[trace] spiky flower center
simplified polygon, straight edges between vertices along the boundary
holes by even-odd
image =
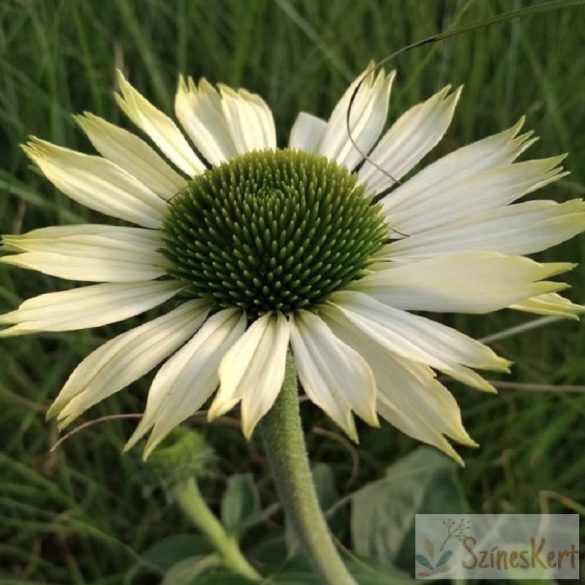
[[[299,308],[309,308],[361,276],[376,251],[382,246],[386,232],[379,208],[364,194],[364,187],[356,184],[356,178],[345,168],[321,156],[294,150],[268,150],[247,153],[211,169],[196,177],[171,200],[162,230],[164,253],[170,262],[169,275],[188,284],[189,293],[197,297],[211,298],[218,307],[241,307],[254,316],[274,309],[287,313]]]

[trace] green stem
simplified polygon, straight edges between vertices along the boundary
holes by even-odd
[[[321,578],[324,585],[356,585],[355,581],[346,568],[339,555],[319,504],[310,469],[301,422],[296,377],[296,371],[293,359],[290,355],[287,359],[287,366],[284,384],[273,407],[260,423],[266,451],[281,502],[306,555]]]
[[[185,514],[209,540],[219,553],[225,566],[249,579],[257,582],[263,579],[243,555],[238,546],[237,540],[228,534],[223,526],[208,507],[194,479],[189,479],[176,484],[172,489],[177,502]]]

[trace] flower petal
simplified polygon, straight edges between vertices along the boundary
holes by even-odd
[[[231,348],[224,357],[219,368],[220,387],[210,408],[208,418],[212,420],[226,413],[242,399],[242,423],[244,435],[250,438],[257,423],[272,406],[282,387],[284,378],[289,338],[289,327],[287,319],[280,313],[267,313],[255,321],[246,332]]]
[[[357,443],[358,438],[352,414],[352,410],[372,426],[379,426],[376,411],[376,386],[374,377],[368,365],[361,355],[337,338],[321,318],[310,312],[302,310],[296,312],[290,321],[291,331],[291,343],[300,381],[307,396],[329,416]]]
[[[156,249],[160,244],[157,239],[151,241],[147,238],[136,237],[131,228],[119,228],[117,232],[113,230],[108,234],[106,229],[102,235],[81,232],[75,235],[65,235],[42,238],[42,229],[22,236],[7,236],[2,239],[8,249],[24,248],[25,253],[11,256],[0,257],[0,262],[43,272],[55,276],[73,280],[103,282],[130,282],[151,280],[164,275],[167,261]]]
[[[450,86],[447,86],[427,100],[411,108],[397,120],[380,140],[369,156],[377,165],[370,164],[367,159],[358,174],[359,181],[367,184],[369,192],[381,192],[392,186],[409,172],[442,138],[451,122],[462,88],[449,95]],[[382,173],[380,168],[390,175]]]
[[[139,93],[125,78],[122,73],[118,71],[118,81],[121,93],[115,95],[116,100],[121,108],[132,121],[147,134],[164,154],[180,169],[190,177],[197,175],[205,170],[205,166],[192,149],[177,126],[169,117],[154,106]]]
[[[368,294],[397,309],[428,311],[485,313],[498,310],[533,296],[560,290],[567,287],[564,283],[538,282],[575,266],[569,263],[541,264],[520,256],[505,256],[496,252],[459,252],[417,262],[399,263],[390,263],[389,268],[368,274],[355,284],[353,288]]]
[[[395,77],[395,70],[387,75],[383,69],[376,75],[374,65],[370,64],[366,70],[356,78],[346,91],[335,107],[330,117],[320,145],[319,153],[352,170],[363,160],[363,153],[368,153],[380,135],[386,123],[389,99],[392,84]],[[347,129],[347,113],[351,103],[350,122],[351,136],[360,149],[358,151],[350,140]],[[359,89],[355,95],[352,103],[352,96],[360,83]]]
[[[64,428],[89,408],[139,379],[160,363],[175,351],[196,332],[205,320],[210,307],[206,300],[194,300],[184,303],[169,313],[115,337],[101,346],[82,361],[72,373],[58,396],[47,413],[48,417],[56,416],[60,424],[60,428]]]
[[[61,191],[72,199],[93,210],[149,228],[156,228],[160,226],[167,204],[148,188],[113,163],[100,157],[87,155],[54,145],[48,142],[34,138],[23,148],[26,153],[40,168],[48,179]]]
[[[260,96],[241,89],[237,91],[224,85],[219,85],[222,101],[223,111],[228,124],[234,145],[238,154],[255,150],[276,149],[276,131],[271,110]]]
[[[366,294],[355,292],[338,292],[331,296],[330,302],[321,308],[321,313],[326,319],[343,324],[351,324],[390,351],[404,358],[433,367],[464,383],[482,390],[495,392],[495,388],[470,368],[486,369],[507,371],[510,363],[497,355],[488,347],[455,330],[421,316],[411,314],[385,305]]]
[[[218,373],[219,364],[228,350],[244,333],[246,326],[246,317],[243,312],[233,309],[225,309],[210,317],[193,338],[165,363],[158,372],[151,386],[144,416],[134,433],[125,446],[125,450],[129,449],[152,430],[144,452],[145,459],[170,431],[198,410],[215,390],[219,382]]]
[[[73,224],[75,225],[51,226],[36,229],[23,234],[11,234],[2,236],[2,246],[8,251],[29,252],[42,251],[45,246],[64,238],[73,238],[87,236],[96,236],[115,240],[126,243],[153,249],[160,247],[160,234],[158,230],[153,230],[133,227],[117,226],[102,224]]]
[[[175,113],[181,124],[201,154],[213,165],[218,165],[238,155],[222,106],[222,100],[218,91],[204,79],[200,79],[198,86],[190,76],[186,81],[181,75],[175,99]]]
[[[289,139],[289,148],[294,149],[299,149],[308,152],[319,153],[319,148],[324,134],[327,127],[327,122],[311,114],[304,112],[300,112],[297,117],[292,127]]]
[[[144,141],[132,133],[86,111],[82,116],[75,116],[75,120],[86,134],[95,148],[102,156],[127,172],[164,199],[169,199],[183,188],[188,182],[167,163]]]
[[[517,310],[537,314],[564,317],[578,320],[577,315],[585,313],[585,306],[576,304],[558,294],[553,293],[551,294],[545,294],[537,296],[522,302],[513,304],[509,308]]]
[[[489,169],[456,182],[452,177],[436,174],[434,184],[423,191],[417,178],[426,171],[423,171],[399,187],[382,200],[382,207],[391,228],[410,236],[433,229],[451,224],[457,221],[475,218],[482,212],[507,205],[527,194],[566,175],[560,165],[565,156],[558,156],[545,159],[527,161]]]
[[[460,148],[439,159],[422,170],[387,196],[384,201],[388,210],[408,201],[414,194],[421,198],[429,189],[442,190],[462,181],[473,177],[491,169],[509,165],[525,150],[537,140],[529,133],[517,136],[524,123],[524,118],[521,118],[513,127]]]
[[[355,328],[344,326],[334,322],[329,322],[331,329],[337,336],[361,354],[367,361],[375,375],[378,388],[377,401],[378,412],[393,425],[406,434],[440,449],[462,464],[462,460],[453,449],[443,434],[466,446],[476,446],[463,427],[459,408],[451,393],[440,383],[436,380],[434,372],[428,367],[399,357]]]
[[[521,255],[535,253],[556,245],[585,230],[585,204],[580,198],[560,204],[553,201],[531,201],[497,208],[482,212],[467,219],[392,242],[385,249],[385,257],[400,260],[425,259],[464,250],[493,250],[504,254]]]
[[[43,331],[68,331],[96,327],[120,321],[140,314],[168,300],[184,288],[184,284],[173,281],[149,281],[133,283],[109,283],[93,285],[65,291],[44,294],[30,299],[22,303],[18,309],[0,316],[0,325],[10,324],[14,326],[0,330],[0,338]]]

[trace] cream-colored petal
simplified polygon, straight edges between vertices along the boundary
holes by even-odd
[[[585,314],[585,306],[576,304],[558,294],[553,293],[551,294],[545,294],[537,296],[522,302],[511,305],[510,308],[520,311],[543,315],[557,316],[569,318],[577,320],[579,319],[578,315]]]
[[[289,148],[294,149],[299,149],[308,152],[319,153],[319,148],[325,131],[327,127],[327,122],[311,114],[304,112],[300,112],[297,117],[292,127],[289,139]]]
[[[407,310],[474,313],[485,313],[498,310],[531,297],[564,289],[567,285],[555,282],[541,282],[546,278],[573,268],[573,263],[540,264],[522,256],[504,256],[498,252],[475,252],[458,252],[423,261],[403,263],[390,263],[389,268],[368,274],[354,284],[353,289],[369,294],[382,302],[395,308]]]
[[[490,170],[509,165],[537,139],[532,138],[532,133],[518,134],[524,123],[524,118],[521,118],[513,127],[460,148],[439,159],[425,168],[398,188],[385,198],[385,205],[388,210],[393,209],[401,204],[407,203],[411,197],[421,197],[430,190],[439,191],[449,188],[458,183]]]
[[[193,338],[178,351],[161,367],[154,380],[149,392],[145,413],[140,423],[126,445],[125,450],[129,449],[152,430],[145,448],[144,455],[145,459],[170,431],[202,407],[219,383],[218,370],[221,360],[233,344],[239,339],[246,329],[246,315],[240,311],[233,309],[225,309],[210,317]]]
[[[369,192],[379,193],[391,187],[411,170],[429,152],[434,148],[444,135],[451,122],[462,88],[449,95],[450,86],[447,86],[426,101],[416,105],[406,112],[395,122],[378,143],[368,157],[377,164],[371,164],[367,159],[358,174],[359,181],[367,184]],[[380,172],[380,168],[386,172]]]
[[[205,170],[205,166],[195,153],[173,120],[154,106],[139,93],[125,78],[122,73],[118,71],[118,79],[120,94],[115,94],[116,100],[121,108],[133,122],[147,134],[164,154],[181,170],[190,177],[197,175]]]
[[[389,98],[392,84],[395,77],[395,70],[387,75],[383,69],[376,75],[375,69],[372,62],[365,71],[356,78],[346,91],[335,107],[328,121],[319,149],[319,153],[352,170],[363,160],[363,153],[367,154],[376,142],[384,127],[387,117]],[[355,148],[350,139],[347,126],[347,113],[354,93],[360,82],[361,84],[351,104],[350,121],[351,136],[359,148]]]
[[[61,429],[69,424],[89,408],[139,379],[159,364],[175,351],[196,332],[203,323],[209,311],[209,302],[202,300],[187,301],[167,314],[117,336],[98,348],[80,363],[70,376],[56,399],[47,413],[49,417],[57,416]]]
[[[390,227],[411,236],[460,221],[473,219],[483,212],[505,206],[527,194],[566,175],[560,165],[565,156],[556,156],[545,159],[527,161],[489,169],[474,175],[470,175],[458,181],[449,176],[436,174],[434,184],[422,191],[417,179],[424,171],[403,184],[382,200],[382,207]]]
[[[354,441],[358,441],[352,410],[371,425],[378,426],[376,411],[376,386],[374,377],[368,365],[361,355],[337,338],[321,318],[310,312],[302,310],[296,312],[290,321],[291,331],[291,343],[299,378],[306,395],[340,426]]]
[[[0,316],[0,325],[14,325],[0,331],[0,338],[43,331],[68,331],[96,327],[120,321],[137,315],[157,306],[175,295],[184,288],[184,284],[173,281],[149,281],[133,283],[107,283],[88,286],[65,291],[45,294],[32,298],[22,303],[18,309]]]
[[[289,339],[289,327],[287,319],[280,313],[267,313],[256,320],[226,354],[219,367],[220,386],[207,416],[211,420],[229,411],[241,400],[242,404],[242,424],[244,435],[250,438],[257,423],[272,406],[283,384]]]
[[[459,251],[471,251],[490,250],[512,255],[522,255],[535,253],[556,245],[585,230],[585,203],[580,199],[574,199],[561,204],[551,201],[538,200],[504,206],[479,213],[467,219],[392,242],[385,248],[384,257],[388,259],[401,260],[417,260],[430,258]]]
[[[48,179],[61,191],[72,199],[93,210],[149,228],[158,228],[167,207],[166,203],[152,191],[125,171],[108,160],[100,157],[87,155],[54,145],[48,142],[34,138],[23,148],[26,153],[40,168]]]
[[[510,362],[499,357],[488,347],[455,330],[421,316],[415,315],[388,306],[363,293],[347,291],[333,294],[329,303],[321,308],[321,312],[326,318],[345,325],[349,323],[392,352],[404,358],[433,367],[464,383],[482,390],[495,392],[494,388],[485,380],[470,368],[485,369],[504,371],[508,370]]]
[[[53,276],[69,280],[84,282],[135,282],[153,280],[164,275],[165,271],[158,258],[154,257],[147,259],[142,255],[135,255],[125,249],[121,257],[117,257],[115,249],[96,248],[87,246],[88,256],[76,255],[68,253],[48,253],[42,252],[26,253],[0,258],[0,262],[25,269],[37,271]]]
[[[96,282],[131,282],[152,280],[165,274],[166,259],[157,251],[156,244],[128,240],[124,232],[106,235],[78,235],[42,240],[38,238],[17,236],[4,239],[9,249],[19,244],[28,247],[27,252],[15,255],[0,257],[0,262],[38,271],[55,276],[72,280]]]
[[[271,110],[260,96],[241,89],[237,91],[224,85],[219,85],[222,101],[222,108],[229,127],[233,142],[238,154],[255,150],[276,149],[276,131]]]
[[[218,165],[236,156],[238,152],[234,144],[229,127],[222,108],[222,99],[218,91],[204,79],[200,79],[198,86],[190,76],[186,81],[181,75],[175,99],[175,113],[181,124],[201,154],[213,165]]]
[[[446,177],[437,177],[437,182],[425,192],[421,192],[418,186],[414,189],[409,183],[417,181],[417,175],[399,187],[382,200],[382,208],[390,227],[411,236],[461,220],[473,219],[480,213],[507,205],[527,194],[565,176],[560,165],[565,156],[555,156],[544,159],[526,161],[491,169],[456,182]],[[407,199],[404,194],[409,194]]]
[[[18,252],[32,252],[43,251],[47,246],[64,239],[91,236],[101,237],[149,249],[155,249],[161,246],[160,234],[158,230],[153,230],[133,227],[117,226],[102,224],[73,224],[75,225],[50,226],[36,229],[23,234],[11,234],[2,236],[2,246],[5,251]]]
[[[329,322],[331,329],[337,336],[359,352],[367,361],[375,375],[378,388],[377,410],[382,416],[401,431],[419,440],[437,447],[462,464],[462,462],[447,440],[444,435],[464,445],[475,447],[476,443],[469,437],[462,424],[460,411],[455,400],[448,390],[436,380],[434,372],[427,366],[404,359],[393,353],[355,328],[343,326],[335,322]]]
[[[188,182],[167,163],[144,141],[132,133],[88,112],[80,116],[75,116],[75,120],[87,135],[95,148],[102,156],[126,171],[161,197],[168,200],[182,189]]]

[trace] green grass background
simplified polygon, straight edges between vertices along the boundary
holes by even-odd
[[[63,196],[33,170],[18,146],[30,133],[71,148],[89,150],[89,144],[74,125],[70,114],[88,110],[127,126],[112,100],[115,67],[120,67],[146,96],[170,113],[178,72],[261,92],[273,109],[283,144],[296,113],[302,109],[325,117],[347,84],[371,59],[379,59],[405,44],[455,24],[462,24],[536,2],[480,0],[99,0],[1,0],[0,5],[0,233],[11,233],[54,224],[100,219]],[[43,420],[45,410],[76,363],[93,348],[127,325],[118,325],[85,332],[2,340],[0,347],[0,583],[118,584],[141,551],[164,536],[190,530],[160,492],[145,487],[138,457],[121,456],[120,449],[133,428],[133,421],[111,421],[80,432],[54,453],[47,451],[58,436],[54,425]],[[585,8],[578,7],[504,23],[401,56],[395,63],[400,73],[391,101],[391,118],[447,83],[466,85],[454,122],[437,151],[437,155],[511,125],[523,114],[541,139],[530,151],[531,157],[570,152],[566,165],[572,174],[541,194],[561,201],[585,194]],[[458,473],[475,512],[581,511],[585,502],[585,394],[505,389],[497,396],[487,396],[453,385],[469,431],[482,444],[478,450],[462,450],[467,466]],[[494,348],[517,363],[509,381],[555,385],[585,385],[585,334],[582,324],[567,320],[495,343]],[[319,412],[306,405],[305,410],[311,459],[332,464],[342,494],[379,477],[388,465],[417,445],[388,426],[380,430],[362,428],[359,447],[311,431],[317,427],[337,432]],[[216,505],[229,474],[253,471],[265,502],[275,500],[259,444],[247,444],[236,429],[214,424],[202,429],[220,456],[216,476],[203,485],[209,502]],[[66,288],[69,284],[39,274],[0,267],[0,311],[10,310],[23,299],[39,293]],[[443,317],[477,338],[531,320],[531,316],[503,312],[483,317]],[[136,413],[143,408],[148,381],[144,380],[86,414],[85,419],[121,412]],[[584,261],[585,236],[545,253],[546,260]],[[572,300],[585,303],[584,266],[569,274]],[[357,469],[352,462],[352,450],[360,457]]]

